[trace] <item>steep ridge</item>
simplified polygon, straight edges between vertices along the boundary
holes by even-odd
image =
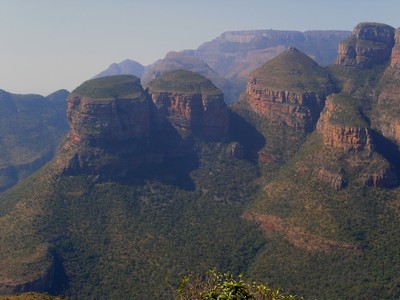
[[[58,158],[60,174],[91,174],[100,176],[117,178],[126,175],[127,170],[137,168],[144,163],[150,161],[159,162],[162,158],[162,150],[157,151],[145,143],[138,143],[150,136],[150,129],[151,111],[150,102],[147,95],[143,89],[138,78],[130,75],[121,75],[117,76],[104,77],[85,82],[71,93],[68,98],[67,116],[70,124],[71,130],[60,149],[60,154]],[[131,154],[127,160],[121,158],[127,154]]]
[[[67,132],[68,126],[65,115],[66,111],[66,100],[68,93],[66,90],[60,90],[45,97],[38,95],[20,95],[9,93],[5,91],[0,91],[0,189],[2,191],[12,186],[22,179],[36,171],[53,157],[56,148],[62,137]]]
[[[392,54],[390,64],[386,69],[381,78],[378,85],[379,90],[379,94],[376,106],[373,115],[373,123],[383,135],[399,145],[400,143],[400,120],[399,116],[400,108],[400,89],[399,85],[400,75],[399,52],[400,46],[400,29],[397,29],[395,35],[395,45],[392,50]]]

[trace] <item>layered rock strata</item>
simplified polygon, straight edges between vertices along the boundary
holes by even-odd
[[[358,153],[363,151],[367,151],[371,154],[373,150],[369,128],[362,118],[358,109],[356,100],[346,96],[337,94],[335,94],[328,97],[325,103],[325,107],[317,124],[317,131],[322,134],[325,145],[341,149],[347,153]]]
[[[351,36],[343,41],[339,44],[337,64],[345,66],[349,66],[365,68],[369,68],[375,65],[385,63],[389,61],[392,53],[392,49],[394,45],[394,35],[395,29],[389,25],[377,23],[359,23],[354,29]]]
[[[212,139],[220,139],[225,137],[228,132],[228,112],[222,92],[217,88],[207,79],[199,75],[189,71],[178,70],[166,73],[149,84],[148,91],[157,110],[159,119],[166,118],[179,132]]]
[[[284,124],[295,129],[307,131],[311,131],[317,120],[320,112],[322,110],[326,96],[335,90],[328,73],[310,58],[296,49],[292,47],[286,51],[251,73],[246,90],[250,107],[257,113],[265,117],[274,124]]]
[[[118,178],[137,169],[142,165],[149,162],[160,163],[164,154],[151,144],[148,140],[151,134],[151,102],[140,84],[139,78],[129,75],[120,75],[94,79],[84,83],[73,91],[68,98],[67,115],[71,129],[57,156],[56,165],[59,173],[67,175],[80,174],[90,174],[98,178]]]
[[[150,132],[150,105],[144,91],[140,85],[139,79],[131,76],[115,76],[120,78],[120,81],[114,80],[115,84],[107,82],[111,77],[105,77],[85,83],[72,92],[68,99],[67,115],[71,129],[69,136],[75,143],[86,142],[92,145],[103,144],[109,142],[122,142],[137,138],[141,138],[149,136]],[[92,93],[91,85],[98,85],[96,93]],[[104,92],[100,91],[104,88]]]
[[[391,67],[393,68],[400,69],[400,28],[398,28],[395,33],[395,45],[392,50],[391,57]]]
[[[55,164],[59,173],[69,175],[85,173],[92,175],[96,178],[120,178],[132,173],[147,165],[158,165],[164,162],[167,157],[180,157],[188,155],[188,150],[180,140],[184,139],[189,135],[201,138],[216,140],[224,139],[228,132],[228,111],[221,91],[214,86],[210,81],[199,75],[186,71],[167,73],[151,84],[149,90],[145,91],[141,85],[139,78],[129,75],[110,76],[91,80],[84,83],[72,92],[68,98],[68,105],[67,114],[71,129],[61,148]]]

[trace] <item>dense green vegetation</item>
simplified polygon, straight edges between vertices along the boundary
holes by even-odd
[[[94,99],[100,99],[105,100],[119,98],[138,98],[144,93],[142,86],[140,84],[140,79],[132,75],[118,75],[114,76],[109,76],[93,79],[85,82],[71,92],[71,96],[77,96],[86,97]],[[139,98],[142,99],[144,102],[144,97]]]
[[[363,113],[361,108],[360,101],[351,97],[346,94],[343,93],[339,94],[335,94],[331,96],[331,101],[335,107],[335,111],[331,115],[329,122],[332,124],[337,125],[356,127],[368,127],[367,121]]]
[[[165,73],[149,83],[148,88],[153,92],[161,91],[164,92],[189,93],[195,93],[209,95],[217,94],[221,94],[221,92],[211,81],[200,75],[190,71],[182,70],[176,70]]]
[[[57,257],[62,258],[63,266],[59,271],[58,289],[71,298],[88,299],[167,299],[172,297],[172,292],[166,283],[166,279],[177,282],[179,273],[193,271],[203,273],[213,266],[223,271],[244,272],[246,266],[264,242],[255,225],[242,219],[241,214],[257,188],[254,181],[258,173],[256,167],[248,162],[227,157],[225,144],[204,144],[198,143],[196,147],[199,158],[200,168],[192,172],[191,177],[195,186],[194,190],[182,188],[150,179],[142,183],[92,182],[85,177],[62,177],[54,181],[45,176],[51,173],[51,165],[34,175],[35,190],[31,190],[31,182],[26,181],[2,197],[1,203],[13,202],[17,193],[24,204],[14,208],[10,216],[21,215],[13,223],[18,227],[23,240],[18,239],[7,223],[10,217],[4,216],[0,219],[2,243],[0,258],[4,258],[11,249],[21,249],[13,252],[14,266],[12,270],[2,259],[0,272],[11,272],[17,268],[21,271],[17,274],[23,277],[27,267],[22,258],[45,243],[49,243]],[[44,272],[46,268],[43,264],[36,268],[36,273]],[[26,219],[24,209],[30,209],[30,217]],[[7,212],[10,206],[4,205],[3,211]]]
[[[23,178],[35,171],[45,163],[51,159],[60,140],[66,133],[68,126],[66,116],[66,98],[69,92],[62,90],[45,97],[34,95],[22,95],[12,94],[4,91],[0,91],[0,191],[8,188]]]

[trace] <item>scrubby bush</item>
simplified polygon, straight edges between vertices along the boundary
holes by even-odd
[[[262,300],[288,300],[301,299],[303,298],[288,294],[279,289],[272,289],[268,284],[246,281],[243,277],[243,275],[235,276],[230,273],[220,273],[213,270],[211,270],[204,275],[192,275],[182,276],[179,283],[179,287],[175,291],[177,300]]]

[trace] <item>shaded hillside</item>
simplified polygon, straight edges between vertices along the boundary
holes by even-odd
[[[64,90],[60,90],[46,97],[35,95],[18,95],[9,93],[5,91],[0,91],[0,187],[0,191],[8,188],[15,184],[21,179],[31,174],[37,170],[52,158],[56,148],[61,139],[67,131],[66,108],[66,99],[68,92]]]

